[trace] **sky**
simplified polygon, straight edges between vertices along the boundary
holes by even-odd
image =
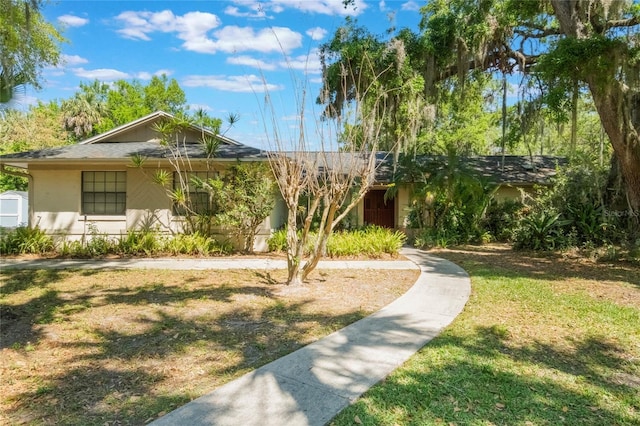
[[[302,86],[308,87],[308,99],[316,99],[320,85],[320,65],[316,53],[319,46],[330,38],[349,15],[374,34],[383,34],[390,26],[416,28],[420,18],[419,9],[422,2],[417,0],[355,1],[355,7],[344,8],[342,0],[282,0],[260,1],[246,0],[224,1],[84,1],[58,0],[46,4],[42,10],[45,19],[59,27],[67,41],[61,45],[63,65],[43,70],[42,90],[27,90],[27,103],[69,98],[77,91],[80,83],[96,80],[110,82],[121,79],[137,79],[145,85],[152,76],[164,74],[176,79],[186,94],[191,109],[204,108],[211,116],[223,118],[231,114],[239,115],[240,121],[225,134],[242,143],[261,148],[267,148],[264,121],[276,117],[280,127],[293,129],[296,125],[296,98],[300,96]],[[265,95],[275,109],[275,114],[265,110]],[[310,115],[318,115],[317,108]]]

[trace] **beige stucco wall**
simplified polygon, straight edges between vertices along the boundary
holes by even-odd
[[[512,200],[523,200],[523,192],[526,194],[533,194],[534,190],[532,185],[521,186],[507,185],[501,185],[498,189],[494,196],[497,201]]]
[[[151,123],[145,127],[138,127],[129,129],[125,132],[113,136],[108,140],[111,142],[130,142],[151,141],[160,137],[158,132],[154,131]],[[198,132],[191,130],[187,130],[177,139],[181,142],[196,142],[200,140],[202,135]]]
[[[408,224],[407,218],[409,214],[410,205],[411,201],[411,193],[410,188],[406,185],[399,185],[397,194],[396,195],[396,228],[403,230],[407,228]]]
[[[88,165],[84,166],[68,164],[55,167],[32,167],[29,173],[33,176],[30,189],[30,223],[61,239],[78,240],[90,237],[92,227],[100,233],[116,237],[125,234],[129,230],[152,228],[164,233],[182,232],[183,222],[180,217],[173,216],[171,201],[163,188],[152,181],[152,176],[157,168],[143,170],[123,165]],[[86,216],[81,214],[81,181],[82,171],[94,171],[97,170],[127,171],[126,215],[95,215]],[[266,251],[268,238],[273,230],[282,226],[286,217],[286,210],[278,193],[276,208],[271,216],[265,219],[258,230],[254,247],[255,251]],[[224,231],[220,231],[219,237],[225,238]],[[219,166],[217,170],[222,171],[226,166]]]
[[[156,228],[162,232],[169,232],[175,226],[172,226],[172,204],[165,189],[161,186],[152,182],[151,177],[155,170],[147,170],[131,168],[127,170],[127,196],[126,227],[128,230]]]

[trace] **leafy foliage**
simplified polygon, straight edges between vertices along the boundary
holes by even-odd
[[[362,229],[341,231],[332,233],[327,242],[327,255],[331,257],[352,257],[362,255],[375,258],[386,254],[396,256],[406,240],[406,235],[401,232],[375,226],[370,226]],[[274,232],[268,241],[268,246],[270,251],[279,252],[284,252],[287,248],[287,232],[285,229]],[[309,242],[305,248],[305,255],[310,254],[314,247],[314,241],[317,237],[317,234],[311,233]]]
[[[409,217],[409,227],[420,230],[415,243],[418,247],[436,245],[443,246],[473,242],[485,242],[491,238],[483,227],[483,219],[496,190],[497,186],[479,176],[465,166],[463,158],[450,151],[448,157],[423,157],[425,161],[411,161],[399,170],[398,181],[414,182],[413,195]]]
[[[237,237],[241,240],[243,251],[252,252],[257,227],[271,214],[275,205],[275,197],[276,185],[268,166],[262,163],[237,163],[228,170],[221,179],[222,184],[217,194],[220,198],[221,211],[219,215],[219,220],[223,227],[230,230]]]
[[[53,239],[37,227],[32,228],[26,227],[19,227],[12,230],[0,232],[0,254],[6,255],[17,254],[41,254],[49,252],[54,248]]]
[[[60,52],[59,43],[63,41],[62,36],[53,25],[45,21],[40,11],[41,0],[0,0],[0,11],[0,58],[0,104],[5,104],[12,100],[17,89],[25,85],[31,85],[37,88],[40,87],[40,72],[45,67],[58,65],[60,58]]]
[[[570,247],[599,246],[622,243],[635,237],[625,231],[631,228],[635,217],[627,211],[616,213],[607,209],[605,202],[607,178],[605,170],[582,166],[575,166],[559,172],[551,188],[544,190],[527,201],[528,214],[523,217],[515,234],[515,247],[539,250],[551,250]]]
[[[524,212],[524,204],[519,200],[515,200],[507,199],[499,201],[494,199],[490,203],[482,220],[482,228],[491,235],[492,239],[499,242],[511,242],[514,236],[514,232],[517,227]]]

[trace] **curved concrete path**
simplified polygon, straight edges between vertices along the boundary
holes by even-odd
[[[290,426],[324,425],[372,386],[388,375],[433,338],[461,312],[470,294],[470,281],[467,273],[455,264],[408,247],[401,252],[419,266],[422,272],[414,286],[405,294],[381,310],[326,337],[247,374],[165,415],[151,424],[157,426],[167,425]]]
[[[270,270],[287,268],[286,260],[277,259],[231,258],[135,258],[113,259],[14,259],[0,258],[0,269],[91,269],[95,270],[110,269],[158,269],[181,270],[201,270],[218,269],[222,270],[235,269],[253,269]],[[368,261],[346,260],[327,260],[319,262],[317,269],[407,269],[416,268],[415,263],[408,261]]]
[[[461,312],[470,294],[470,281],[465,271],[452,263],[415,249],[405,248],[400,252],[412,261],[321,261],[318,268],[407,269],[419,267],[422,272],[415,284],[408,292],[378,312],[301,349],[249,373],[171,412],[151,424],[158,426],[167,425],[290,426],[324,425],[367,390],[394,370],[434,337]],[[2,258],[0,268],[37,269],[126,269],[130,268],[183,270],[192,269],[286,269],[286,261],[273,259],[181,259],[41,260],[19,260]]]

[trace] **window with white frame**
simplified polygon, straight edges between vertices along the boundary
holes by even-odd
[[[126,211],[126,171],[82,171],[82,215],[124,215]]]

